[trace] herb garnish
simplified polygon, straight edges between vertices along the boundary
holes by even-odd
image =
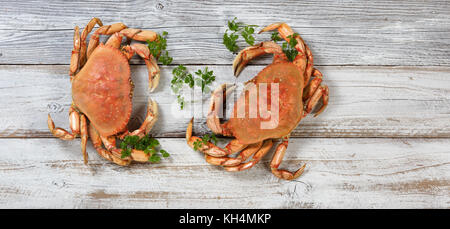
[[[289,42],[284,42],[282,45],[282,49],[286,56],[290,61],[293,61],[298,54],[298,50],[294,47],[298,44],[296,37],[300,35],[297,33],[295,33],[286,37],[289,39]]]
[[[274,31],[271,35],[271,40],[275,42],[280,41],[282,41],[282,39],[279,35],[278,31]]]
[[[215,143],[213,144],[217,144],[217,139],[213,132],[210,134],[206,134],[200,139],[202,140],[198,139],[194,142],[194,150],[196,150],[200,149],[209,142],[212,141]]]
[[[255,25],[247,25],[241,22],[236,22],[237,18],[235,17],[232,21],[228,21],[228,28],[225,32],[223,36],[223,43],[228,50],[234,53],[238,51],[239,48],[236,43],[239,36],[237,33],[240,33],[246,42],[246,43],[250,45],[254,45],[254,43],[255,39],[253,35],[255,31],[254,27],[258,27]],[[227,33],[230,32],[230,34]]]
[[[167,50],[166,51],[167,46],[167,42],[166,38],[169,32],[163,31],[162,34],[163,35],[157,34],[157,38],[153,41],[151,41],[147,40],[148,46],[149,49],[151,54],[156,58],[164,65],[168,65],[173,62],[173,58],[169,56],[169,54]]]
[[[166,151],[160,148],[160,144],[158,140],[150,137],[147,135],[143,136],[145,137],[139,138],[139,136],[126,136],[122,142],[120,144],[120,148],[122,149],[122,153],[121,158],[125,158],[131,155],[132,149],[141,150],[145,153],[150,155],[149,161],[153,163],[159,162],[161,160],[160,155],[160,154],[164,157],[168,157],[171,155]]]
[[[184,65],[180,65],[174,68],[172,72],[173,76],[171,83],[171,88],[173,92],[177,95],[177,101],[180,105],[180,109],[184,109],[185,102],[184,98],[180,93],[184,84],[188,85],[189,88],[193,88],[195,86],[201,87],[202,91],[206,93],[210,91],[209,85],[215,80],[215,77],[213,71],[208,71],[208,67],[206,67],[203,70],[199,69],[195,72],[196,77],[189,73],[187,69]]]

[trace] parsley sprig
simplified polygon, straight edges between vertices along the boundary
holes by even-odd
[[[274,31],[271,35],[271,40],[275,42],[280,41],[282,41],[282,39],[279,35],[278,31]]]
[[[150,137],[147,135],[139,139],[139,136],[126,136],[120,144],[120,148],[122,149],[122,153],[121,158],[125,158],[131,155],[132,149],[141,150],[145,153],[150,155],[149,161],[153,163],[158,163],[161,159],[160,154],[163,157],[168,157],[171,155],[163,149],[160,149],[160,144],[158,140]]]
[[[284,42],[282,45],[282,49],[286,56],[290,61],[293,61],[298,54],[298,50],[294,47],[298,44],[297,39],[294,39],[300,34],[295,33],[286,37],[289,38],[289,42]]]
[[[202,140],[198,139],[194,142],[194,150],[198,150],[200,149],[209,142],[211,141],[215,143],[213,144],[217,144],[217,139],[213,132],[210,134],[206,134],[200,139]]]
[[[154,57],[158,59],[161,63],[165,65],[169,65],[173,60],[173,58],[169,56],[169,54],[167,50],[166,51],[167,46],[167,42],[166,38],[169,32],[163,31],[162,34],[163,35],[157,34],[157,38],[153,41],[151,41],[147,40],[149,50]]]
[[[203,69],[199,69],[195,72],[195,76],[191,74],[184,65],[180,65],[174,68],[172,72],[173,76],[171,83],[171,88],[173,92],[177,95],[177,100],[180,105],[180,109],[184,109],[185,102],[184,98],[181,94],[181,90],[185,84],[190,88],[194,88],[194,86],[198,86],[202,88],[202,92],[206,92],[206,93],[210,91],[209,85],[211,85],[213,81],[215,81],[214,71],[208,71],[208,67],[206,67],[202,70]]]
[[[240,33],[246,42],[246,43],[250,45],[254,45],[255,39],[253,35],[254,34],[256,25],[247,25],[241,22],[236,22],[237,18],[235,17],[232,21],[228,21],[227,26],[228,24],[228,28],[225,32],[223,36],[223,43],[228,50],[234,53],[236,53],[237,52],[239,48],[237,44],[237,40],[239,37],[238,33]],[[227,33],[230,32],[230,34]]]
[[[289,39],[289,42],[285,41],[282,44],[282,50],[288,59],[289,61],[293,61],[298,54],[298,50],[295,47],[298,43],[297,39],[295,38],[300,35],[297,33],[295,33],[286,37]],[[279,41],[283,40],[282,39],[277,31],[274,31],[271,36],[271,40],[275,42]]]
[[[208,67],[206,67],[203,70],[199,69],[194,73],[199,77],[195,79],[195,83],[196,85],[201,87],[202,92],[206,92],[206,93],[210,92],[210,88],[206,86],[209,85],[214,81],[215,81],[215,77],[213,71],[208,71]]]

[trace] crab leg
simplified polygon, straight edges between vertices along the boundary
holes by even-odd
[[[313,75],[314,77],[305,88],[303,94],[303,100],[304,102],[311,98],[317,89],[320,85],[322,81],[323,77],[322,73],[318,70],[314,68]]]
[[[149,100],[147,107],[147,113],[146,117],[144,121],[141,125],[140,128],[127,135],[135,135],[140,137],[141,138],[148,134],[156,122],[158,118],[158,107],[156,102],[150,99]],[[125,137],[126,135],[122,136]]]
[[[222,111],[223,106],[223,102],[226,97],[235,89],[235,86],[228,87],[228,89],[226,84],[222,84],[213,91],[211,96],[209,110],[208,109],[207,122],[207,126],[211,129],[213,133],[222,135],[227,136],[230,134],[224,133],[222,126],[220,122],[220,118],[222,117],[223,109]]]
[[[240,51],[236,57],[233,62],[233,71],[235,76],[238,76],[243,69],[247,64],[249,61],[255,58],[264,54],[269,54],[267,53],[275,54],[275,56],[284,55],[280,46],[274,42],[270,41],[266,41],[268,42],[262,42],[256,45],[248,47]]]
[[[128,159],[121,159],[121,158],[114,155],[110,152],[102,147],[102,141],[98,133],[94,127],[92,126],[94,125],[89,125],[89,135],[91,139],[95,149],[96,149],[100,156],[119,165],[126,166],[124,165],[129,165],[132,161]]]
[[[208,154],[208,152],[205,152],[205,158],[208,163],[215,165],[230,166],[234,166],[238,165],[243,161],[241,157],[233,158],[229,157],[226,155],[224,156],[216,156]],[[224,150],[226,151],[228,155],[232,154],[242,151],[242,150],[247,148],[248,145],[242,144],[236,139],[232,139],[227,145]]]
[[[228,155],[228,151],[225,150],[220,148],[209,142],[207,144],[203,144],[198,150],[199,150],[206,154],[217,157],[221,157],[227,155]],[[186,139],[187,143],[190,147],[194,149],[194,142],[201,141],[203,140],[200,137],[192,136],[193,121],[194,119],[192,118],[189,123],[186,132]]]
[[[70,107],[69,110],[69,118],[70,128],[72,132],[71,134],[67,131],[61,128],[57,127],[55,129],[55,125],[51,117],[49,113],[48,115],[48,126],[50,131],[54,136],[59,138],[63,140],[73,140],[80,132],[80,116],[78,112],[72,107]]]
[[[147,67],[149,76],[149,88],[151,92],[155,90],[159,83],[160,77],[160,70],[157,64],[157,62],[154,56],[150,54],[150,52],[147,45],[143,44],[139,44],[135,43],[137,44],[132,44],[131,46],[127,46],[123,49],[129,52],[133,51],[137,53],[144,61]]]
[[[84,65],[86,62],[87,58],[86,54],[87,50],[87,46],[86,41],[88,35],[92,30],[95,26],[97,23],[99,26],[103,26],[103,24],[100,19],[93,17],[83,30],[81,34],[81,43],[80,54],[79,63],[80,67],[84,66]]]
[[[157,120],[158,112],[158,108],[156,102],[150,99],[147,108],[147,114],[146,118],[139,129],[136,130],[131,133],[126,132],[119,137],[124,139],[124,137],[133,135],[138,136],[141,138],[148,134]],[[111,155],[115,156],[117,158],[122,158],[122,150],[116,147],[116,136],[109,136],[107,137],[103,136],[99,136],[105,147]],[[131,156],[125,158],[125,160],[132,160],[140,162],[146,162],[150,159],[150,154],[146,154],[144,151],[140,150],[132,149],[131,152]]]
[[[205,154],[205,160],[210,164],[214,165],[229,166],[234,166],[238,165],[243,161],[237,158],[232,158],[224,156],[225,157],[216,157]]]
[[[124,36],[125,36],[130,39],[132,39],[138,41],[153,41],[157,39],[157,33],[153,31],[149,30],[144,30],[138,29],[128,28],[121,31],[119,32]]]
[[[69,74],[71,81],[72,81],[75,74],[78,70],[79,65],[80,53],[80,40],[79,27],[77,26],[76,25],[74,29],[73,46],[73,50],[72,50],[70,66]]]
[[[249,162],[238,164],[240,165],[234,166],[229,166],[225,167],[225,170],[234,172],[238,171],[242,171],[248,169],[252,167],[260,161],[262,157],[264,157],[267,153],[272,148],[273,144],[272,140],[269,139],[255,145],[248,151],[248,154],[254,154],[252,158]],[[250,148],[249,146],[246,150]],[[262,145],[261,147],[261,143],[263,143]]]
[[[320,86],[315,92],[313,95],[308,101],[305,108],[304,116],[305,116],[311,112],[314,107],[318,102],[320,99],[321,97],[323,100],[323,104],[319,110],[318,110],[314,116],[315,117],[319,115],[325,109],[328,104],[329,96],[329,90],[328,86],[324,85],[320,85]]]
[[[81,148],[83,156],[84,161],[84,165],[88,163],[88,155],[86,151],[86,146],[88,138],[87,124],[86,117],[83,115],[81,115],[80,120],[81,139]]]
[[[151,92],[155,90],[159,83],[160,77],[160,70],[158,66],[155,58],[150,52],[147,45],[143,44],[132,44],[123,48],[123,52],[129,60],[135,53],[139,55],[144,61],[147,67],[149,75],[149,88]],[[152,41],[157,38],[157,34],[152,31],[136,29],[131,29],[123,29],[112,34],[112,36],[107,40],[106,44],[112,47],[119,48],[121,44],[123,36],[134,40],[143,41]]]
[[[97,46],[98,46],[99,42],[99,36],[102,35],[111,35],[122,30],[127,28],[127,26],[122,23],[117,23],[115,24],[102,26],[95,31],[92,35],[89,42],[87,50],[87,58],[89,58],[89,57]]]
[[[248,145],[241,144],[236,140],[238,139],[234,139],[223,149],[217,146],[210,142],[205,143],[207,144],[203,144],[197,149],[204,153],[210,156],[217,157],[224,157],[224,156],[238,152],[245,148]],[[189,123],[186,132],[186,139],[187,143],[191,148],[195,149],[195,145],[194,143],[198,141],[204,141],[200,138],[192,135],[193,121],[194,119],[192,118]]]
[[[242,161],[246,161],[249,157],[253,155],[260,149],[263,144],[263,142],[259,142],[250,145],[242,151],[241,152],[237,157],[238,158],[242,160]]]
[[[313,71],[313,57],[311,52],[309,48],[303,40],[298,34],[295,38],[297,42],[296,48],[299,53],[292,63],[296,64],[303,71],[305,71],[304,80],[305,85],[308,83],[310,78]],[[288,42],[291,42],[289,36],[295,35],[290,26],[285,23],[274,23],[262,29],[259,33],[270,31],[277,29],[281,37]]]
[[[232,139],[223,150],[228,154],[223,156],[221,156],[211,155],[210,151],[205,151],[205,158],[207,162],[214,165],[231,166],[235,166],[239,164],[243,161],[242,158],[232,158],[227,156],[227,155],[236,153],[242,151],[240,150],[246,149],[247,145],[239,143],[237,139]],[[214,147],[221,149],[221,148],[216,146],[211,143]],[[198,138],[197,139],[201,141],[201,140],[202,139]],[[193,137],[194,139],[197,137]]]
[[[278,169],[280,165],[285,154],[285,152],[288,146],[288,136],[287,136],[283,138],[282,143],[279,144],[273,157],[270,164],[271,170],[273,174],[277,177],[281,179],[290,180],[298,178],[303,172],[306,165],[306,163],[295,172],[293,173],[286,170],[282,170]]]
[[[123,51],[122,51],[128,59],[132,59],[130,58],[136,53],[142,58],[143,58],[148,70],[149,78],[149,88],[151,92],[158,86],[160,78],[160,70],[157,64],[157,62],[155,58],[151,55],[149,50],[147,46],[143,44],[132,44],[131,46],[127,46],[123,47]]]
[[[119,158],[141,162],[145,162],[149,161],[150,155],[141,150],[132,149],[131,151],[131,155],[127,157],[123,158],[122,157],[122,150],[117,148],[116,145],[116,137],[114,136],[107,136],[109,137],[100,136],[101,140],[103,143],[106,149],[111,152],[114,156]]]

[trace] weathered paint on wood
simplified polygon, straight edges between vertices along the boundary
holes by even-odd
[[[268,166],[271,156],[267,155],[261,162],[250,170],[238,173],[225,172],[222,168],[207,164],[200,153],[189,149],[183,139],[160,139],[161,145],[171,153],[171,157],[159,164],[133,164],[129,167],[122,167],[112,164],[98,156],[92,147],[88,147],[90,161],[88,166],[84,165],[79,147],[80,139],[70,142],[54,139],[0,139],[0,151],[4,152],[0,158],[0,207],[25,208],[198,208],[450,208],[450,158],[449,139],[379,139],[375,138],[341,139],[291,139],[282,167],[293,170],[304,163],[308,164],[306,171],[299,179],[292,181],[279,180],[271,174]]]
[[[222,45],[222,37],[227,21],[235,17],[248,24],[255,24],[261,27],[276,22],[283,21],[289,23],[296,31],[300,33],[311,48],[317,65],[398,65],[411,66],[450,65],[450,6],[447,1],[380,1],[285,1],[281,2],[265,1],[145,1],[136,1],[87,1],[83,2],[63,1],[40,2],[30,1],[1,1],[0,22],[0,64],[68,64],[72,45],[73,28],[77,25],[83,27],[94,16],[101,18],[106,24],[123,22],[131,27],[155,30],[159,32],[165,30],[169,32],[168,45],[170,53],[174,56],[174,64],[229,64],[234,56]],[[270,39],[270,34],[257,36],[257,41]],[[270,59],[266,58],[256,63],[268,63]],[[133,63],[143,63],[135,59]],[[243,41],[240,46],[245,47]]]
[[[325,76],[324,83],[330,87],[330,103],[326,111],[316,118],[306,117],[292,134],[293,137],[450,137],[450,69],[446,67],[425,68],[421,67],[334,67],[320,67]],[[68,66],[53,66],[0,66],[0,93],[5,99],[0,100],[0,105],[4,111],[0,113],[0,137],[50,137],[46,123],[47,113],[50,113],[55,120],[57,126],[68,128],[68,118],[67,114],[71,101],[71,91],[69,79],[67,75]],[[205,116],[209,102],[209,95],[205,94],[203,100],[197,96],[194,104],[186,106],[183,112],[179,112],[176,96],[171,93],[170,85],[172,67],[162,67],[160,87],[153,93],[149,94],[147,90],[147,71],[145,66],[132,66],[133,76],[135,83],[134,104],[134,118],[130,128],[137,128],[145,116],[147,99],[152,98],[159,104],[160,118],[152,132],[157,137],[183,137],[187,123],[194,114],[196,118],[194,130],[198,135],[210,131],[205,124]],[[217,84],[235,82],[230,66],[210,66],[217,77]],[[249,66],[237,80],[238,85],[254,76],[264,66]],[[192,72],[205,66],[188,66]],[[192,112],[193,105],[196,112]],[[202,116],[201,107],[204,112]]]

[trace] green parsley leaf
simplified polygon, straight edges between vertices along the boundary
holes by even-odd
[[[235,17],[232,21],[228,21],[227,26],[228,24],[228,28],[225,32],[223,36],[223,43],[228,50],[234,53],[235,53],[240,49],[237,45],[237,40],[240,36],[235,33],[240,33],[246,42],[250,45],[254,45],[255,39],[256,38],[252,35],[254,34],[256,25],[247,25],[241,22],[236,22],[237,18]],[[231,31],[230,35],[227,31]]]
[[[169,56],[168,50],[167,52],[166,50],[167,46],[167,42],[166,37],[169,34],[165,31],[163,31],[162,34],[163,35],[157,34],[157,38],[153,41],[151,41],[147,40],[149,50],[152,55],[159,61],[164,65],[168,65],[173,62],[173,58]]]
[[[295,47],[298,43],[298,42],[295,38],[299,35],[296,33],[293,34],[286,37],[290,39],[289,43],[286,42],[282,44],[282,49],[289,61],[293,61],[296,57],[298,55],[298,51]]]
[[[199,139],[197,139],[194,143],[194,150],[198,150],[202,148],[203,146],[208,144],[208,142],[214,142],[214,144],[217,144],[217,139],[213,132],[210,134],[206,134],[202,136],[201,140]]]
[[[250,45],[254,45],[255,37],[254,39],[253,35],[255,31],[254,27],[257,27],[254,25],[248,25],[244,27],[241,33],[241,34],[244,38],[246,42]]]
[[[169,56],[168,51],[164,51],[166,52],[163,52],[161,56],[160,56],[158,60],[161,62],[162,62],[163,65],[168,65],[172,63],[173,59],[173,58]]]
[[[239,27],[242,23],[238,22],[234,22],[238,19],[237,18],[236,16],[232,21],[228,21],[228,26],[229,30],[236,32],[238,31]]]
[[[158,155],[157,155],[159,151],[165,157],[169,157],[170,155],[164,150],[163,149],[159,150],[160,144],[158,140],[150,137],[147,135],[143,136],[145,137],[139,138],[139,136],[126,136],[122,142],[120,144],[121,150],[122,148],[121,154],[121,158],[125,158],[132,155],[131,154],[133,149],[139,150],[143,150],[145,154],[150,154],[150,157],[153,157],[152,162],[158,162],[160,159]],[[158,157],[159,159],[156,158]]]
[[[149,159],[150,162],[155,163],[159,162],[161,160],[160,156],[159,156],[155,154],[153,154]]]
[[[127,148],[125,150],[124,148],[121,152],[121,157],[122,159],[127,157],[131,156],[131,154],[132,150]]]
[[[184,109],[185,102],[184,98],[180,93],[184,84],[185,84],[192,88],[196,85],[202,88],[202,92],[210,91],[208,86],[215,80],[215,76],[213,75],[213,71],[208,71],[207,66],[204,70],[198,69],[195,73],[196,77],[189,73],[186,67],[181,64],[172,70],[173,77],[171,81],[171,86],[172,90],[177,96],[177,101],[180,105],[180,109]]]
[[[278,32],[276,31],[272,33],[271,36],[271,40],[275,42],[280,41],[282,41],[282,38],[280,37]]]
[[[238,51],[239,48],[236,43],[237,43],[236,40],[240,37],[234,33],[228,34],[227,32],[228,30],[224,33],[223,38],[223,43],[228,50],[234,53]]]
[[[185,103],[184,97],[183,97],[180,95],[177,96],[177,101],[180,105],[180,106],[181,111],[184,107]]]
[[[215,80],[215,76],[213,75],[213,71],[208,71],[208,67],[206,67],[203,71],[200,69],[199,68],[197,72],[195,72],[196,75],[200,77],[197,82],[196,82],[199,87],[200,85],[203,93],[205,91],[205,87],[209,85]]]
[[[161,148],[160,152],[162,155],[162,156],[166,158],[170,156],[170,154],[166,151],[162,149]]]

